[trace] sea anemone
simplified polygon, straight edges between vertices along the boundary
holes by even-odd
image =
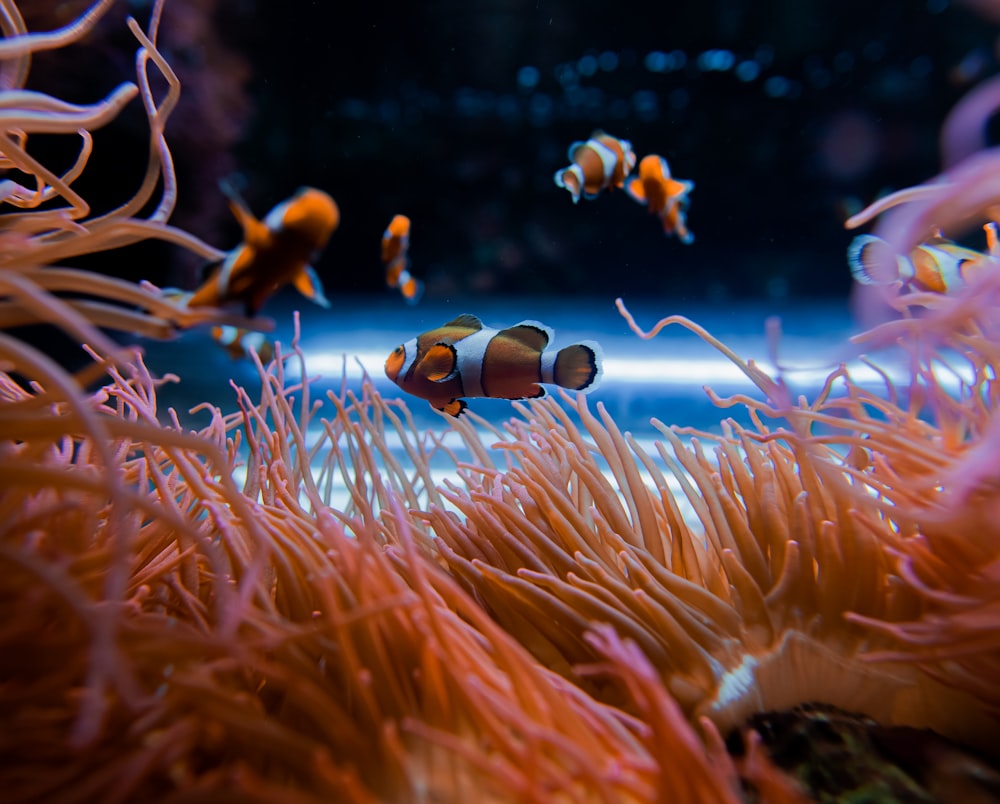
[[[57,263],[84,254],[100,253],[150,239],[169,241],[207,260],[220,260],[224,253],[168,222],[176,201],[177,191],[172,157],[163,130],[180,94],[180,83],[155,44],[163,0],[155,4],[147,35],[133,18],[127,24],[140,45],[136,55],[136,82],[123,82],[105,98],[83,107],[25,88],[32,53],[62,47],[81,40],[112,3],[100,0],[76,21],[53,33],[28,33],[14,0],[1,0],[0,25],[6,37],[0,44],[0,166],[7,174],[0,184],[0,202],[23,211],[3,213],[0,229],[0,328],[11,328],[54,316],[72,324],[74,336],[82,339],[81,324],[86,321],[102,327],[164,338],[183,328],[205,323],[230,323],[256,329],[269,327],[266,321],[253,322],[212,309],[188,309],[149,285],[138,285],[78,269],[52,267]],[[93,132],[109,124],[137,96],[141,101],[149,124],[149,154],[146,170],[134,194],[113,210],[97,215],[72,185],[85,170],[94,145]],[[80,138],[79,151],[71,166],[60,175],[31,155],[31,136],[39,133]],[[153,65],[168,85],[161,99],[155,98],[149,65]],[[100,334],[87,341],[104,354],[109,353],[110,342]],[[73,298],[58,298],[52,294],[72,294]],[[151,212],[139,216],[152,203]]]
[[[861,343],[902,347],[913,380],[875,394],[839,366],[814,400],[796,399],[786,378],[767,374],[685,318],[669,317],[645,333],[619,304],[630,326],[645,339],[669,324],[684,326],[732,359],[760,393],[711,400],[750,411],[750,427],[726,420],[719,435],[653,422],[662,438],[645,447],[584,398],[531,401],[499,429],[470,415],[421,432],[402,401],[383,398],[367,380],[317,399],[297,339],[265,366],[254,356],[261,392],[235,387],[235,413],[207,403],[194,410],[206,423],[194,432],[158,404],[158,389],[178,376],[153,377],[137,350],[121,350],[95,324],[158,334],[221,317],[221,311],[190,311],[154,290],[51,264],[75,254],[98,253],[144,237],[204,248],[168,223],[172,169],[161,126],[177,88],[155,46],[159,4],[147,29],[129,23],[138,43],[138,83],[67,122],[68,109],[24,91],[23,57],[42,41],[72,41],[83,33],[89,16],[50,40],[12,24],[0,51],[10,84],[2,151],[27,178],[0,187],[23,211],[0,219],[4,250],[0,344],[0,735],[0,784],[10,800],[247,799],[283,801],[451,800],[474,790],[478,800],[738,802],[746,789],[768,801],[801,801],[802,788],[772,765],[759,734],[743,730],[751,716],[808,702],[866,714],[889,726],[927,727],[995,754],[999,700],[993,679],[1000,668],[996,442],[997,274],[927,312],[878,326]],[[90,129],[138,93],[150,123],[150,168],[141,193],[166,188],[151,218],[129,205],[96,220],[73,196],[72,179],[26,162],[32,127],[50,117],[81,138],[83,170]],[[92,363],[75,375],[5,330],[28,320],[55,323],[86,347]],[[168,80],[167,97],[156,103],[145,75],[151,61]],[[732,732],[746,744],[742,757],[730,756],[722,740]],[[84,293],[114,302],[108,315],[96,301],[53,294]],[[937,204],[936,190],[908,202]]]
[[[433,798],[470,785],[487,796],[531,798],[551,789],[614,800],[649,800],[658,789],[690,789],[689,801],[731,797],[727,778],[714,778],[701,744],[668,697],[642,694],[649,672],[618,657],[633,649],[611,632],[591,636],[608,666],[589,670],[634,685],[644,721],[597,702],[531,658],[418,547],[420,538],[404,507],[427,494],[420,478],[388,463],[387,430],[420,447],[401,406],[371,393],[330,398],[336,411],[315,448],[304,448],[304,429],[313,414],[306,387],[285,383],[280,358],[267,375],[260,404],[240,393],[240,413],[227,418],[215,409],[199,434],[157,421],[155,383],[138,360],[129,379],[111,368],[112,384],[89,398],[70,388],[30,392],[5,381],[2,522],[4,682],[0,705],[6,724],[2,770],[8,793],[21,800],[50,796],[82,800],[240,789],[277,800],[294,790],[306,801],[337,795],[350,800]],[[353,498],[343,511],[329,510],[316,496],[333,475],[342,473]],[[655,758],[670,747],[704,772],[682,779]],[[233,480],[242,437],[251,455],[242,489]],[[315,475],[310,462],[325,455]]]
[[[980,700],[939,684],[905,662],[874,664],[865,655],[885,645],[857,624],[861,617],[892,624],[919,613],[918,599],[899,583],[886,542],[899,528],[897,507],[909,500],[916,475],[934,468],[935,433],[915,416],[859,389],[844,369],[834,373],[816,402],[787,407],[787,393],[755,366],[729,355],[774,401],[769,405],[744,396],[717,403],[749,405],[759,428],[749,431],[730,421],[723,436],[700,435],[716,442],[714,456],[707,455],[699,438],[683,443],[684,429],[653,422],[666,441],[654,443],[655,457],[619,428],[599,404],[596,417],[580,397],[575,408],[584,433],[569,414],[553,403],[536,403],[505,427],[509,436],[499,444],[517,460],[504,470],[483,461],[463,474],[465,489],[451,488],[445,495],[462,517],[432,507],[428,517],[449,568],[538,659],[574,679],[595,696],[619,705],[612,695],[578,677],[574,668],[593,660],[585,635],[594,621],[607,622],[636,643],[661,674],[664,684],[689,716],[705,715],[726,731],[741,724],[749,713],[813,700],[868,713],[882,722],[931,727],[957,738],[981,744],[996,730],[994,718],[982,716]],[[697,516],[694,525],[682,516],[667,477],[679,483]],[[660,323],[684,324],[727,353],[725,347],[691,322],[676,317]],[[865,451],[882,471],[855,469],[858,451]],[[792,426],[771,430],[761,423],[763,416],[784,416]],[[883,466],[895,467],[904,482],[888,483]],[[837,381],[846,386],[844,395],[830,396]]]

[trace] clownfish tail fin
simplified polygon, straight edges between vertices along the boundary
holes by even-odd
[[[420,280],[412,276],[408,276],[405,282],[401,283],[400,289],[404,299],[408,304],[413,305],[417,304],[420,300],[424,291],[424,283]]]
[[[601,347],[596,342],[588,340],[565,347],[558,352],[554,360],[552,382],[566,389],[583,392],[588,392],[596,387],[603,373],[602,356]]]
[[[886,241],[874,235],[866,234],[855,237],[849,245],[847,254],[848,262],[854,280],[860,284],[871,285],[886,285],[891,284],[900,278],[898,257],[890,254],[888,261],[884,256],[880,259],[877,249],[883,249],[883,255],[888,253],[889,247]],[[886,266],[889,261],[895,269],[892,276],[886,276],[887,271]]]
[[[582,170],[579,166],[574,164],[569,167],[557,171],[554,177],[555,184],[559,187],[567,189],[570,193],[572,197],[573,203],[577,203],[583,191],[584,181]]]

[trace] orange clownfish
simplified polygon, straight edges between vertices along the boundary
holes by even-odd
[[[439,327],[424,333],[397,347],[385,361],[385,374],[404,391],[429,401],[432,407],[456,417],[468,406],[462,397],[483,397],[507,399],[537,398],[546,395],[541,383],[551,383],[570,390],[589,391],[595,387],[602,374],[602,353],[599,345],[589,340],[557,350],[546,350],[553,332],[550,328],[535,321],[525,321],[501,330],[486,328],[475,315],[463,314]]]
[[[407,255],[409,245],[410,219],[404,215],[395,215],[383,234],[381,246],[382,261],[386,271],[386,284],[391,288],[398,288],[406,301],[414,305],[420,298],[423,292],[423,282],[412,276],[408,270],[409,262]]]
[[[309,263],[325,245],[339,223],[339,210],[333,199],[323,191],[304,186],[292,197],[273,208],[262,221],[258,220],[233,190],[224,188],[230,199],[230,207],[243,229],[243,242],[227,254],[221,264],[195,292],[188,301],[189,306],[220,306],[237,301],[242,302],[248,315],[255,315],[267,300],[283,285],[291,283],[306,297],[324,307],[329,306],[318,277]]]
[[[210,331],[212,339],[228,352],[233,361],[247,358],[251,352],[256,352],[262,364],[267,365],[275,357],[274,344],[262,333],[226,325],[218,325],[212,327]]]
[[[865,234],[854,238],[848,249],[848,260],[853,277],[859,284],[874,285],[890,285],[899,282],[905,292],[929,291],[944,294],[955,293],[963,289],[980,272],[1000,266],[1000,262],[988,254],[963,247],[938,235],[915,248],[909,256],[895,255],[893,275],[885,276],[886,265],[893,266],[893,259],[877,259],[876,249],[885,249],[882,255],[888,254],[889,244],[875,235]]]
[[[686,180],[673,179],[666,159],[657,155],[647,155],[639,162],[638,177],[629,178],[625,183],[625,191],[636,201],[646,205],[650,213],[655,213],[660,217],[665,235],[676,234],[682,243],[689,244],[693,242],[694,236],[688,229],[686,223],[686,213],[689,202],[688,194],[694,189],[694,182]]]
[[[575,142],[569,147],[568,156],[572,164],[556,172],[554,179],[556,186],[567,188],[575,204],[582,194],[589,199],[596,197],[604,188],[622,187],[626,177],[635,166],[636,156],[629,141],[616,138],[598,129],[587,142]]]

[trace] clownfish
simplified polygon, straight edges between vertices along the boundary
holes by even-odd
[[[891,256],[888,261],[878,259],[876,249],[884,248],[888,254],[889,244],[875,235],[866,234],[855,237],[848,248],[848,261],[853,278],[861,285],[891,285],[898,282],[906,292],[925,291],[947,294],[960,291],[982,271],[997,268],[1000,262],[991,255],[963,247],[938,235],[915,248],[909,256],[895,255],[894,275],[885,276],[886,266],[893,263]]]
[[[223,187],[229,197],[231,210],[243,228],[243,242],[228,253],[219,266],[187,301],[189,306],[220,306],[235,302],[242,302],[248,315],[255,315],[267,300],[282,286],[291,283],[307,298],[325,307],[329,306],[318,277],[309,263],[318,255],[339,223],[339,209],[333,199],[323,191],[307,187],[300,188],[295,195],[273,208],[262,222],[256,218],[232,188]]]
[[[406,301],[414,305],[421,297],[424,289],[423,282],[412,276],[408,270],[409,262],[407,255],[409,245],[410,219],[404,215],[394,215],[383,235],[381,245],[382,261],[386,271],[386,285],[391,288],[398,288]]]
[[[214,341],[227,351],[231,359],[236,360],[247,358],[251,352],[256,352],[262,364],[266,365],[272,361],[275,353],[274,345],[263,333],[235,327],[228,325],[218,325],[211,328],[210,333]]]
[[[457,418],[468,406],[462,397],[483,397],[507,399],[538,398],[546,393],[540,383],[551,383],[570,390],[592,391],[602,375],[602,352],[597,342],[585,341],[567,346],[559,350],[545,350],[554,331],[537,321],[525,321],[501,330],[484,327],[480,319],[470,314],[463,314],[439,327],[428,331],[397,347],[385,361],[386,376],[406,392],[429,401],[432,407]]]
[[[568,190],[576,204],[582,194],[589,199],[595,198],[605,188],[622,187],[625,179],[635,166],[636,156],[629,141],[616,138],[598,129],[587,142],[575,142],[569,147],[568,156],[572,164],[556,172],[554,178],[555,184]]]
[[[668,236],[676,233],[682,243],[689,244],[694,241],[694,235],[687,229],[686,212],[690,203],[688,195],[694,188],[694,182],[687,180],[679,180],[672,178],[668,163],[663,157],[656,155],[646,155],[639,163],[638,176],[626,180],[624,187],[629,196],[639,203],[646,204],[649,212],[657,214],[661,220],[664,232]]]

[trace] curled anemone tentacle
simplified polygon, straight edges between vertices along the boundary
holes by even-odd
[[[169,224],[176,198],[175,170],[164,129],[181,91],[179,81],[155,43],[163,3],[155,3],[147,33],[133,18],[127,24],[137,43],[135,81],[125,81],[103,99],[88,105],[71,104],[43,93],[27,90],[29,56],[36,51],[56,49],[78,42],[111,6],[107,0],[100,0],[75,22],[53,33],[27,33],[16,5],[5,2],[1,21],[7,36],[0,45],[0,77],[4,101],[0,119],[0,168],[18,169],[0,183],[0,330],[40,322],[58,323],[67,315],[92,325],[92,336],[81,339],[107,352],[105,341],[93,326],[162,338],[170,337],[178,330],[205,323],[228,324],[254,329],[270,328],[267,320],[252,321],[214,309],[192,310],[152,286],[122,281],[80,269],[57,267],[60,262],[82,255],[98,254],[150,239],[167,241],[212,262],[221,259],[224,252]],[[93,214],[89,203],[75,188],[78,178],[85,173],[93,150],[93,132],[112,123],[136,97],[142,103],[149,129],[149,152],[145,171],[137,191],[109,212]],[[29,152],[33,133],[79,138],[81,144],[72,165],[61,173],[41,162]],[[46,297],[48,304],[25,304],[26,297]],[[163,81],[167,88],[161,98],[152,89]],[[55,294],[70,294],[57,301]]]

